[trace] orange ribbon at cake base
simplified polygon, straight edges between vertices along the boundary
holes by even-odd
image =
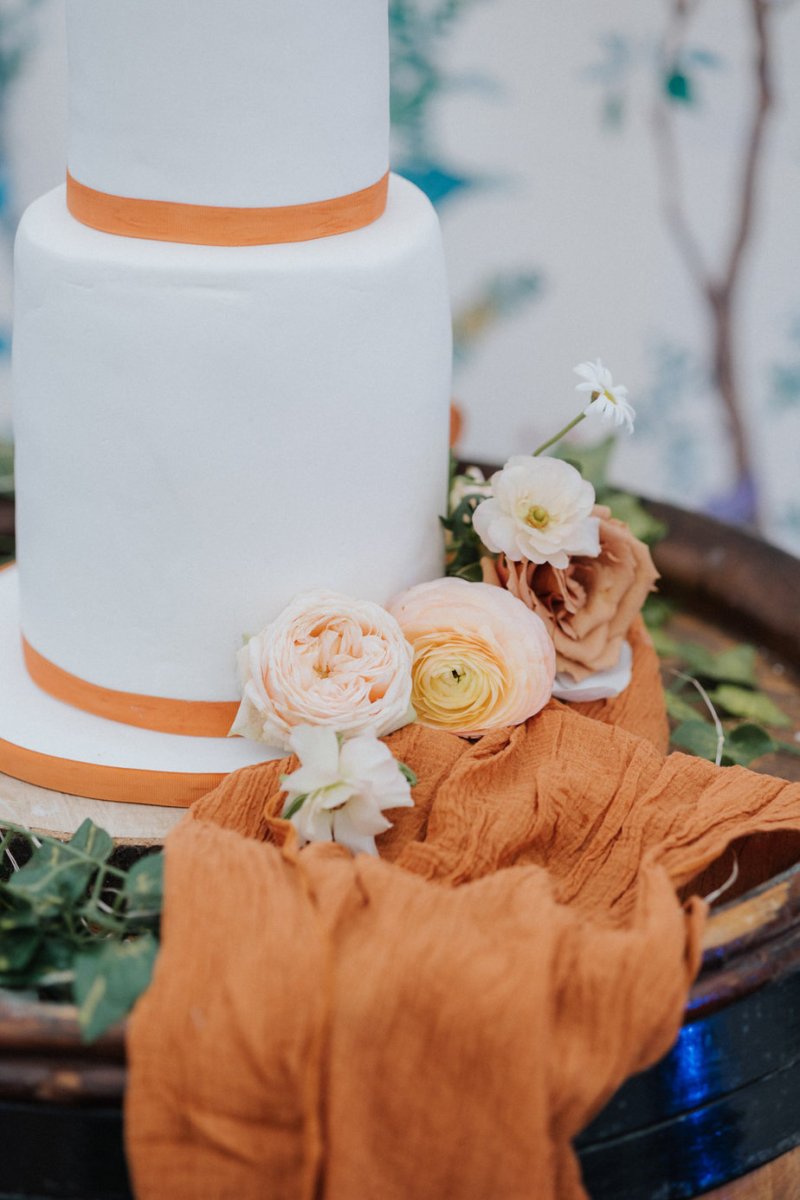
[[[377,182],[364,189],[338,198],[296,205],[258,208],[210,206],[123,197],[95,190],[67,174],[67,204],[70,212],[82,224],[106,233],[132,238],[188,244],[218,246],[250,246],[304,242],[351,232],[373,223],[381,217],[387,205],[389,172]]]
[[[229,733],[239,707],[238,702],[189,701],[129,693],[106,688],[86,681],[64,670],[40,654],[23,637],[23,653],[28,674],[36,685],[55,699],[98,717],[156,732],[198,737],[223,738]]]

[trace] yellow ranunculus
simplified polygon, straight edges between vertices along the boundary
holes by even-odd
[[[551,696],[555,672],[555,657],[552,643],[544,623],[514,596],[488,585],[447,578],[410,589],[389,607],[414,650],[412,703],[422,724],[471,737],[498,728],[520,724],[542,709]]]

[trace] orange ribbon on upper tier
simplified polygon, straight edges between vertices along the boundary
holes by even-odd
[[[389,172],[378,182],[362,190],[330,200],[278,207],[250,208],[211,206],[129,198],[98,191],[67,175],[67,204],[70,212],[81,224],[118,236],[176,243],[222,246],[248,246],[304,242],[351,232],[369,225],[381,217],[387,205]]]
[[[35,684],[52,697],[88,713],[113,721],[157,732],[187,736],[219,738],[226,737],[234,721],[239,705],[235,702],[191,701],[149,696],[113,690],[86,681],[62,669],[40,654],[23,638],[23,652],[28,673]]]

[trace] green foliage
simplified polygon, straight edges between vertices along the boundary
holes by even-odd
[[[473,582],[481,582],[482,576],[480,561],[482,553],[482,545],[473,525],[473,517],[475,509],[481,501],[482,497],[478,495],[465,495],[449,516],[440,518],[443,527],[447,533],[447,575]]]
[[[628,525],[634,536],[649,545],[655,544],[666,537],[668,529],[665,523],[652,516],[640,500],[631,494],[618,492],[612,492],[601,495],[600,500],[611,509],[612,516]]]
[[[616,438],[612,435],[595,443],[584,445],[562,444],[553,450],[553,456],[572,464],[594,487],[597,493],[602,493],[607,489],[610,466],[616,444]]]
[[[676,611],[674,604],[659,593],[652,593],[646,600],[643,610],[643,617],[647,626],[652,631],[663,628]]]
[[[129,1013],[139,997],[149,985],[158,951],[158,942],[152,934],[145,933],[137,938],[125,941],[105,941],[89,945],[76,955],[74,990],[84,1040],[92,1041]]]
[[[763,693],[731,684],[722,684],[710,693],[710,699],[715,706],[732,716],[779,728],[788,728],[793,723],[771,698]]]
[[[13,494],[14,488],[14,452],[12,443],[0,441],[0,496]]]
[[[668,532],[666,525],[651,515],[640,499],[633,495],[613,488],[609,482],[609,475],[617,440],[613,434],[598,442],[582,446],[569,444],[556,447],[553,451],[553,456],[570,463],[594,486],[598,503],[611,508],[612,516],[628,525],[635,537],[650,545],[662,540]]]
[[[663,657],[678,658],[692,675],[705,682],[735,684],[747,689],[756,689],[758,685],[756,675],[756,648],[748,644],[740,644],[715,654],[699,644],[677,641],[660,628],[652,632],[656,648]]]
[[[716,762],[719,746],[719,734],[708,707],[712,705],[724,733],[721,760],[723,766],[740,765],[749,766],[765,755],[780,751],[800,755],[800,747],[777,739],[769,729],[787,729],[793,722],[767,694],[760,690],[757,677],[757,653],[753,645],[739,644],[716,654],[694,643],[675,640],[657,623],[650,632],[659,654],[671,660],[678,660],[683,669],[666,693],[667,713],[677,725],[671,736],[674,747]],[[742,724],[732,724],[733,719],[744,720]]]
[[[780,750],[792,750],[792,747],[775,740],[766,729],[754,723],[745,723],[725,733],[722,749],[721,766],[739,765],[748,767],[762,757]],[[672,741],[674,746],[712,762],[716,761],[719,744],[719,737],[715,729],[709,722],[698,719],[696,713],[693,718],[681,722],[673,732]]]
[[[0,863],[8,857],[15,869],[0,880],[0,987],[36,993],[50,999],[75,1000],[84,1037],[91,1041],[127,1013],[148,983],[157,951],[163,892],[162,882],[163,856],[158,854],[139,860],[128,873],[111,863],[114,847],[111,837],[88,820],[67,843],[35,835],[19,826],[6,824],[0,843]],[[20,846],[30,855],[20,868],[11,857],[11,845],[18,856]]]

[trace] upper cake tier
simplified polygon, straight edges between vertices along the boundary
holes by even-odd
[[[389,62],[387,0],[66,0],[70,72],[70,173],[82,185],[115,196],[189,204],[251,208],[296,205],[342,197],[372,186],[387,173],[389,156]]]

